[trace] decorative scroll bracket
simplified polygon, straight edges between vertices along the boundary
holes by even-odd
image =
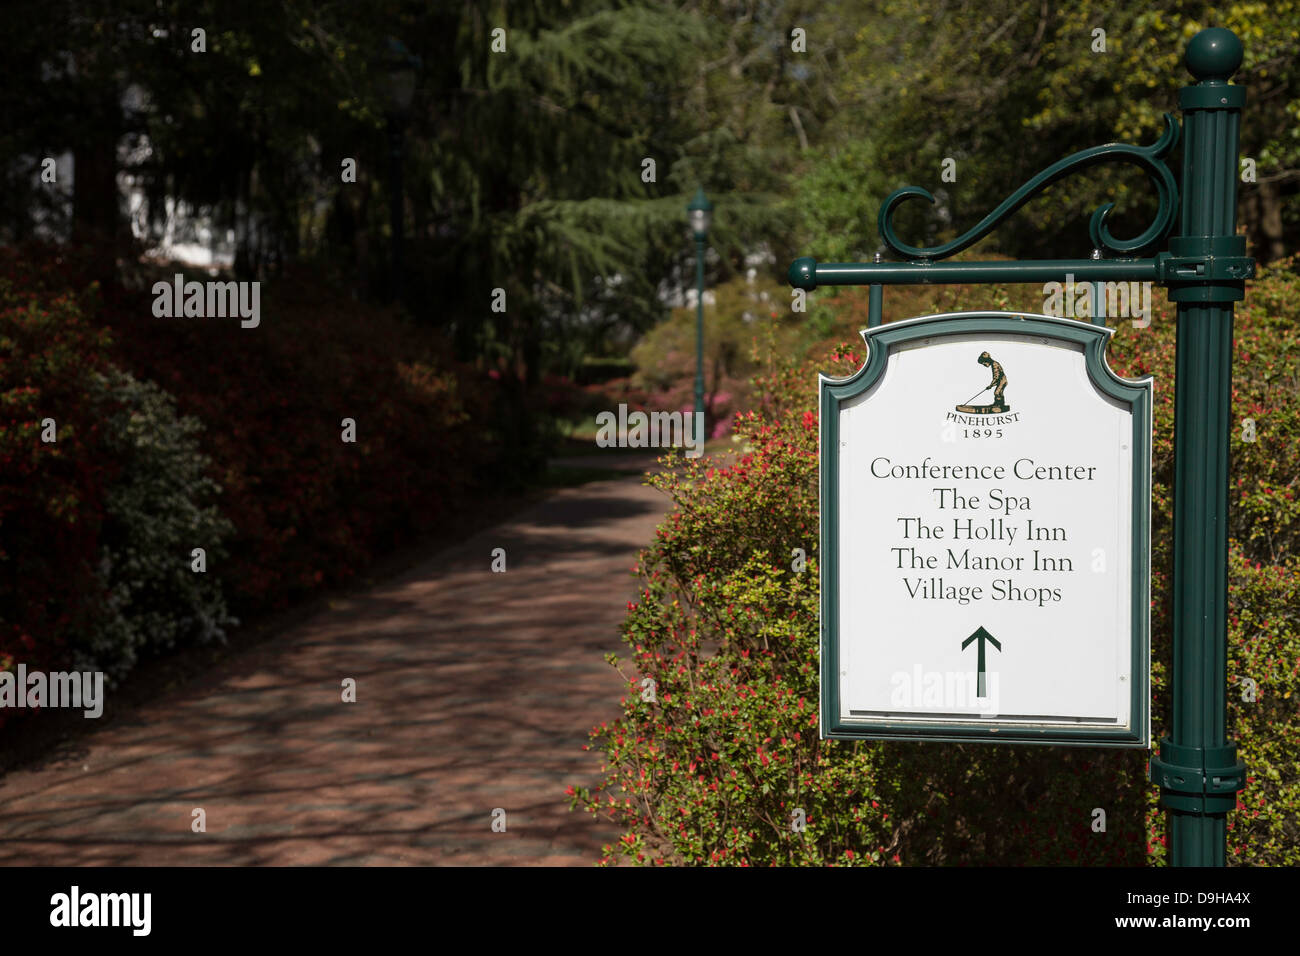
[[[904,259],[930,261],[946,258],[967,248],[985,236],[1036,195],[1075,171],[1113,161],[1130,162],[1142,168],[1154,183],[1159,199],[1157,215],[1148,229],[1134,239],[1116,240],[1105,223],[1115,204],[1107,202],[1092,213],[1089,229],[1093,247],[1117,256],[1130,256],[1164,238],[1170,232],[1177,218],[1178,190],[1173,174],[1163,160],[1177,146],[1181,128],[1172,114],[1164,113],[1166,131],[1148,148],[1112,143],[1079,151],[1046,168],[1013,193],[971,230],[950,242],[931,248],[910,246],[899,239],[891,221],[892,213],[906,200],[917,196],[935,203],[933,195],[922,187],[903,187],[887,197],[880,209],[878,222],[881,239],[890,251]]]

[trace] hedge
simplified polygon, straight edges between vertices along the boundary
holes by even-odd
[[[348,581],[379,555],[419,539],[464,507],[471,485],[493,466],[495,452],[481,440],[491,394],[488,377],[455,363],[439,337],[383,310],[340,297],[309,272],[262,289],[262,323],[247,330],[236,320],[154,318],[148,289],[104,288],[84,282],[95,250],[76,246],[0,249],[0,668],[94,667],[120,679],[143,657],[181,645],[220,640],[236,618],[287,606],[313,591]],[[194,548],[205,549],[206,573],[194,572],[191,555]],[[41,441],[43,419],[57,424],[57,443]],[[355,421],[356,442],[343,441],[344,418]]]
[[[573,806],[618,823],[624,834],[606,849],[600,863],[743,865],[791,864],[1116,865],[1162,864],[1167,854],[1166,819],[1146,778],[1146,752],[910,742],[837,742],[818,739],[817,431],[816,371],[848,375],[863,361],[861,342],[841,346],[802,365],[770,368],[757,383],[758,404],[735,421],[746,452],[732,465],[689,460],[650,480],[676,503],[639,560],[640,599],[630,603],[622,631],[627,653],[609,659],[629,681],[619,718],[593,729],[589,746],[601,750],[607,770],[596,787],[570,786]],[[1228,822],[1229,861],[1249,865],[1293,865],[1300,861],[1297,820],[1300,809],[1300,508],[1300,317],[1295,276],[1284,266],[1261,275],[1238,310],[1233,405],[1229,581],[1229,728],[1249,769],[1248,784]],[[1175,320],[1166,305],[1145,330],[1120,322],[1108,359],[1121,376],[1150,372],[1156,378],[1153,526],[1153,724],[1156,737],[1169,731],[1172,444]],[[1251,703],[1237,688],[1246,675],[1258,682],[1259,696]],[[1108,813],[1105,833],[1092,832],[1092,809]],[[803,571],[791,553],[798,547],[809,555]],[[1247,441],[1246,417],[1255,419],[1255,442]]]

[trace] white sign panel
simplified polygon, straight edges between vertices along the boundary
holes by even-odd
[[[823,466],[833,457],[833,501],[823,500],[823,519],[835,522],[824,539],[823,590],[823,679],[834,682],[833,713],[824,687],[823,725],[833,724],[831,736],[973,738],[1148,746],[1148,534],[1151,383],[1116,379],[1101,359],[1108,330],[1055,318],[983,315],[930,317],[870,330],[868,365],[848,382],[823,381],[823,418],[831,406],[835,422],[823,422]]]

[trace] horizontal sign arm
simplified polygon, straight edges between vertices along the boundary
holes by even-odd
[[[1160,264],[1156,258],[1121,260],[1076,259],[1020,261],[835,263],[819,263],[808,256],[793,261],[788,273],[788,280],[793,287],[811,291],[822,285],[894,285],[982,283],[1042,283],[1067,280],[1071,276],[1076,282],[1137,281],[1158,281],[1162,279]]]

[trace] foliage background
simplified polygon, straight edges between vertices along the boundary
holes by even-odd
[[[403,306],[419,324],[444,334],[460,361],[496,371],[507,394],[496,431],[520,480],[539,472],[551,430],[540,399],[548,376],[574,377],[586,357],[619,357],[669,314],[667,293],[694,284],[684,206],[698,185],[716,202],[707,282],[721,287],[756,264],[776,282],[792,257],[870,258],[878,199],[904,183],[931,188],[939,205],[906,204],[899,221],[913,241],[941,242],[977,221],[1007,190],[1070,151],[1110,140],[1152,142],[1185,77],[1179,58],[1186,40],[1204,25],[1229,26],[1245,40],[1247,58],[1237,79],[1251,89],[1241,153],[1258,161],[1258,182],[1242,184],[1240,212],[1255,254],[1269,262],[1294,251],[1298,233],[1300,4],[1225,3],[1011,0],[614,0],[561,0],[275,4],[193,0],[16,0],[0,51],[12,80],[0,92],[0,152],[0,239],[16,242],[48,230],[107,240],[92,276],[104,282],[175,225],[173,201],[212,217],[213,237],[232,232],[238,278],[272,278],[307,262],[325,269],[347,296],[378,303],[394,299],[392,202],[405,234]],[[1116,234],[1134,234],[1151,214],[1151,195],[1137,172],[1123,166],[1061,183],[982,247],[1013,256],[1087,256],[1077,222],[1103,201],[1116,201]],[[414,65],[412,103],[404,112],[391,99],[394,41]],[[37,161],[67,151],[75,161],[75,183],[40,183]],[[129,180],[144,192],[144,206],[127,210],[117,184]],[[357,182],[342,182],[343,159],[356,159]],[[498,287],[509,296],[506,313],[488,308]],[[206,52],[192,52],[192,30],[206,29]],[[956,161],[956,182],[939,178],[945,158]],[[496,29],[506,30],[506,52],[491,51]],[[394,150],[401,156],[401,190],[392,172]]]

